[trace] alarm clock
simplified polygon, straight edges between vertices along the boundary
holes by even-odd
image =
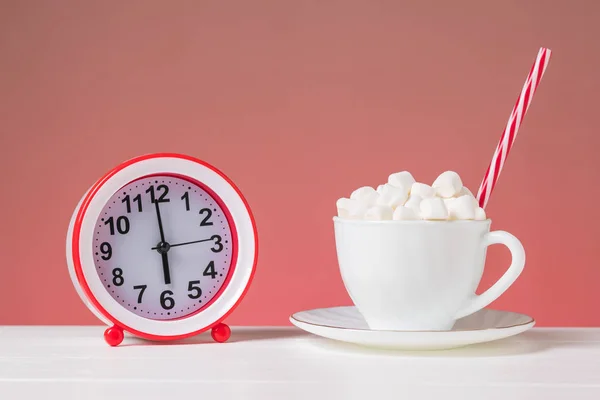
[[[258,243],[256,226],[250,207],[240,191],[228,177],[208,163],[186,155],[161,153],[141,156],[122,163],[103,176],[86,192],[73,213],[67,233],[66,253],[70,276],[77,292],[88,308],[108,327],[103,336],[109,345],[116,346],[122,342],[125,332],[149,340],[169,340],[186,338],[210,329],[213,339],[218,342],[225,342],[230,336],[230,328],[222,322],[242,300],[252,280],[257,265]]]

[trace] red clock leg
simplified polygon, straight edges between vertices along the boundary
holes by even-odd
[[[217,342],[222,343],[228,340],[231,334],[231,330],[230,330],[229,326],[223,323],[218,324],[212,328],[211,335],[213,339]]]
[[[120,327],[116,326],[112,326],[112,327],[107,328],[104,333],[104,338],[107,343],[111,346],[117,346],[122,342],[124,338],[124,334],[122,329]]]

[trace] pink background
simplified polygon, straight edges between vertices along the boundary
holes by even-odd
[[[598,123],[600,3],[593,1],[327,1],[0,1],[0,7],[0,166],[2,171],[0,289],[0,324],[94,324],[98,322],[79,300],[68,277],[63,245],[69,218],[79,198],[97,178],[122,161],[144,153],[164,151],[181,152],[204,159],[229,175],[247,196],[257,220],[261,244],[258,272],[248,295],[228,321],[233,324],[286,324],[290,313],[308,308],[349,304],[337,268],[331,222],[335,200],[359,186],[381,184],[391,172],[408,169],[420,180],[430,182],[446,168],[458,171],[468,186],[476,190],[539,46],[549,46],[555,53],[487,209],[496,229],[507,229],[523,241],[528,259],[523,275],[493,307],[529,313],[542,325],[600,326],[600,313],[597,309],[600,278],[598,261],[600,170]],[[504,271],[509,261],[506,249],[491,248],[482,287],[488,287]]]

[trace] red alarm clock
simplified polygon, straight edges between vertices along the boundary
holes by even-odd
[[[206,162],[181,154],[151,154],[129,160],[114,168],[96,182],[83,197],[75,209],[67,232],[66,251],[70,276],[81,299],[98,318],[109,326],[104,335],[106,342],[112,346],[120,345],[125,331],[142,338],[154,340],[182,339],[211,329],[214,341],[225,342],[230,336],[230,328],[222,322],[242,300],[252,280],[257,265],[258,245],[256,225],[248,204],[239,190],[227,176]]]

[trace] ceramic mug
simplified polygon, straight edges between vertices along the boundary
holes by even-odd
[[[524,248],[518,239],[505,231],[490,231],[491,220],[477,221],[369,221],[346,219],[334,217],[335,237],[338,261],[344,285],[356,307],[372,330],[450,330],[456,321],[485,307],[500,296],[518,277],[524,268],[525,260]],[[493,244],[504,244],[511,252],[512,262],[505,274],[490,288],[481,295],[475,294],[483,273],[487,247]]]

